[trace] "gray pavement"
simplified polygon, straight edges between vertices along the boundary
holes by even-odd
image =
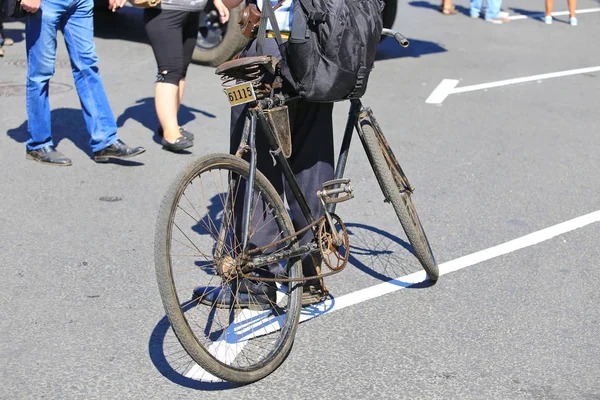
[[[153,261],[153,236],[158,205],[175,173],[201,154],[226,151],[229,108],[212,68],[192,66],[181,119],[198,140],[190,155],[176,155],[163,151],[152,136],[156,121],[152,101],[155,63],[144,37],[139,10],[128,8],[114,15],[98,15],[96,32],[101,71],[124,142],[147,147],[147,153],[126,164],[98,165],[92,160],[64,45],[60,44],[56,74],[51,90],[52,120],[57,147],[73,159],[72,168],[53,168],[25,160],[26,117],[23,85],[26,71],[22,22],[8,22],[5,27],[16,42],[0,61],[0,266],[0,399],[51,398],[55,399],[320,398],[600,399],[599,224],[594,223],[554,238],[441,277],[435,286],[396,292],[302,323],[290,356],[280,368],[262,381],[241,388],[222,383],[201,383],[180,374],[190,362],[168,327],[157,290]],[[400,50],[384,41],[364,102],[374,109],[391,145],[415,187],[415,202],[439,263],[444,263],[600,209],[600,139],[597,126],[600,97],[599,72],[451,95],[439,106],[424,103],[442,79],[458,79],[463,86],[600,65],[598,46],[590,42],[600,34],[600,12],[580,14],[578,28],[556,20],[550,27],[533,18],[496,26],[462,15],[444,16],[435,10],[438,4],[417,1],[400,4],[395,27],[412,40],[410,49]],[[404,248],[404,235],[383,200],[358,141],[354,141],[347,176],[352,179],[357,198],[338,207],[338,212],[349,225],[355,250],[351,266],[328,282],[335,296],[340,296],[416,270],[416,262]],[[504,3],[510,14],[543,10],[543,2],[524,0]],[[344,104],[335,106],[338,145],[346,113]],[[579,1],[578,10],[600,7],[598,1]],[[458,9],[465,12],[469,3],[460,0]],[[557,1],[555,11],[565,10],[567,5]]]

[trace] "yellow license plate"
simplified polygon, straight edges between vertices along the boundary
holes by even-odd
[[[223,89],[231,105],[233,106],[250,102],[256,100],[256,95],[253,88],[252,84],[249,82],[247,82],[242,84],[236,85],[229,88]]]

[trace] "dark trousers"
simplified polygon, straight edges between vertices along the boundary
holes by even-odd
[[[145,29],[157,62],[158,73],[156,81],[179,85],[180,80],[186,77],[187,72],[197,40],[200,13],[176,10],[169,10],[150,8],[145,8],[144,14]]]
[[[333,178],[334,170],[334,157],[332,115],[333,103],[312,103],[300,100],[288,104],[289,109],[292,146],[292,153],[288,161],[305,196],[315,218],[321,217],[325,212],[316,194],[322,187],[322,183]],[[286,199],[291,212],[295,229],[298,230],[306,226],[307,222],[278,165],[274,165],[267,139],[261,131],[257,130],[256,140],[257,156],[257,167],[273,185],[282,198]],[[247,105],[232,107],[231,118],[231,134],[230,151],[233,155],[237,151],[241,138],[247,113]],[[280,230],[271,222],[269,229],[261,228],[251,239],[252,245],[261,246],[270,243]],[[266,39],[263,54],[269,54],[281,58],[274,39]],[[303,276],[314,275],[315,271],[310,255],[303,258]],[[239,57],[257,56],[256,41],[252,41]],[[309,242],[314,238],[310,230],[299,239],[301,244]],[[275,265],[270,271],[277,274],[282,272]],[[258,216],[263,215],[263,210],[258,209],[253,212]]]

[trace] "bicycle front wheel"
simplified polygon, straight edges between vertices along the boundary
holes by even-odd
[[[200,158],[175,178],[161,204],[157,222],[155,241],[155,266],[159,289],[167,317],[179,342],[190,356],[204,371],[195,366],[185,373],[188,377],[203,379],[205,371],[224,380],[237,383],[250,383],[267,376],[281,364],[289,352],[298,326],[301,307],[301,285],[268,284],[272,293],[253,296],[240,289],[241,278],[239,272],[241,255],[250,256],[253,250],[260,249],[260,255],[268,256],[296,248],[295,242],[288,238],[294,231],[291,220],[280,197],[262,173],[256,171],[248,237],[244,241],[241,228],[245,194],[248,183],[250,168],[248,162],[228,154],[216,154]],[[291,278],[301,278],[301,263],[297,260],[279,261],[278,267]],[[247,249],[242,249],[242,243],[247,243]],[[214,379],[209,374],[206,379]]]
[[[408,184],[391,151],[385,143],[381,134],[377,132],[377,128],[373,123],[370,116],[359,118],[359,133],[368,158],[385,197],[391,203],[413,249],[414,254],[427,274],[430,280],[435,281],[439,278],[439,269],[428,240],[418,216],[411,197],[411,193],[407,188]]]

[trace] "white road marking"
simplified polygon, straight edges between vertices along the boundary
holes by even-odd
[[[535,245],[561,235],[600,221],[600,210],[599,210],[532,233],[490,248],[479,251],[439,265],[440,275],[445,275],[521,249]],[[394,292],[426,281],[427,277],[424,271],[420,271],[332,299],[317,305],[303,308],[299,322],[304,322],[314,318]],[[212,382],[222,382],[221,380],[204,371],[200,366],[196,365],[185,375],[192,379]]]
[[[451,94],[461,93],[498,87],[533,81],[543,80],[548,79],[600,71],[600,66],[593,67],[583,68],[578,69],[556,72],[498,81],[480,84],[455,88],[459,81],[452,79],[444,79],[434,90],[426,100],[425,102],[429,104],[440,104]]]
[[[440,83],[434,90],[426,100],[425,102],[429,104],[440,104],[454,91],[456,86],[459,82],[459,80],[451,79],[443,79]]]
[[[539,13],[529,14],[523,15],[525,14],[512,15],[507,18],[510,20],[516,20],[532,18],[543,18],[545,15],[544,11]],[[587,13],[600,12],[600,8],[591,8],[585,9],[576,10],[576,14],[583,14]],[[555,16],[560,16],[569,15],[569,11],[560,11],[558,12],[554,12],[550,15]]]

